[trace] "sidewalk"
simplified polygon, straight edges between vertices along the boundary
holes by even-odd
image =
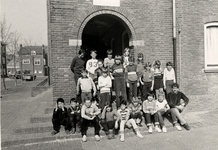
[[[66,135],[63,128],[62,128],[60,133],[54,136],[50,135],[52,128],[51,117],[53,108],[52,93],[52,88],[33,98],[28,97],[14,100],[13,99],[1,101],[2,111],[1,117],[2,121],[1,127],[2,131],[1,133],[2,147],[9,147],[19,145],[30,144],[38,144],[46,142],[61,145],[69,141],[75,145],[81,145],[84,150],[90,148],[89,150],[96,148],[96,142],[94,142],[93,133],[93,128],[90,128],[88,135],[88,143],[81,143],[81,136],[79,133],[72,135]],[[218,109],[212,112],[208,111],[188,112],[188,109],[184,115],[185,118],[192,128],[190,131],[202,128],[206,128],[210,126],[218,126]],[[127,142],[126,144],[120,143],[119,139],[109,141],[107,140],[103,131],[101,131],[100,133],[103,142],[98,143],[97,148],[98,150],[101,145],[106,145],[109,143],[110,146],[107,146],[106,149],[112,148],[113,149],[122,149],[129,146]],[[159,134],[154,132],[150,137],[155,138],[160,138],[168,134],[178,134],[178,136],[186,133],[185,129],[181,132],[176,131],[168,121],[166,123],[169,132],[165,134]],[[132,130],[127,130],[126,135],[126,140],[134,139],[137,141],[134,134],[133,134]],[[147,130],[143,122],[143,127],[139,129],[145,137],[149,136]],[[117,144],[121,147],[112,147]],[[151,141],[146,138],[146,141]]]

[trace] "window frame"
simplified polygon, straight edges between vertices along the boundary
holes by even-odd
[[[41,59],[37,58],[35,58],[34,61],[34,65],[41,65]],[[39,62],[39,64],[37,63],[35,62]]]
[[[211,22],[209,23],[205,23],[204,26],[204,48],[205,56],[204,54],[205,62],[204,71],[207,72],[218,72],[218,66],[212,67],[214,66],[208,66],[208,55],[207,51],[208,53],[207,46],[208,48],[207,43],[207,29],[211,27],[217,27],[218,29],[218,22]]]
[[[27,59],[23,59],[22,64],[30,64],[30,59],[28,57]],[[28,63],[25,63],[25,61],[28,61]]]

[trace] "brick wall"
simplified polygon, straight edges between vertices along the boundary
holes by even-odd
[[[135,54],[140,52],[144,54],[145,62],[149,61],[152,62],[157,59],[161,61],[164,68],[167,61],[173,61],[172,24],[172,0],[166,0],[162,1],[156,0],[121,0],[121,7],[97,6],[92,6],[92,0],[64,0],[48,0],[48,23],[49,29],[48,31],[49,45],[51,53],[51,68],[53,91],[53,100],[55,100],[59,97],[63,97],[67,102],[70,98],[75,96],[75,84],[73,80],[73,74],[70,70],[70,65],[73,58],[78,50],[78,47],[73,46],[69,46],[68,39],[81,39],[82,33],[86,23],[94,16],[106,13],[117,16],[123,20],[130,30],[132,34],[131,40],[144,40],[144,46],[135,46]],[[211,0],[207,2],[203,0],[177,0],[177,32],[180,27],[182,28],[181,37],[181,44],[179,43],[180,39],[177,38],[177,50],[181,47],[182,51],[181,64],[181,68],[180,66],[179,51],[177,54],[178,61],[177,66],[178,66],[179,82],[181,85],[181,90],[190,97],[190,106],[192,111],[198,110],[203,108],[202,99],[207,99],[208,103],[213,109],[218,108],[213,102],[215,97],[217,98],[216,92],[218,88],[218,80],[217,73],[204,73],[202,70],[204,66],[204,55],[203,26],[206,18],[212,18],[209,16],[214,16],[217,21],[216,12],[218,5],[212,5],[215,3],[217,4],[216,0]]]

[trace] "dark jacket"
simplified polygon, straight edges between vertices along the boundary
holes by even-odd
[[[175,106],[179,106],[180,104],[180,100],[183,99],[185,103],[185,106],[188,104],[189,100],[182,92],[178,91],[178,93],[174,93],[172,92],[167,95],[167,101],[170,107],[171,108],[175,108]]]
[[[75,115],[80,115],[81,113],[80,107],[78,106],[77,105],[75,109],[71,107],[68,108],[68,116],[71,117]],[[74,114],[71,114],[71,112],[74,112]]]
[[[79,75],[84,68],[85,66],[85,61],[77,56],[73,58],[72,62],[70,68],[71,66],[71,71],[74,73],[79,73]]]
[[[56,112],[54,108],[53,115],[53,119],[56,119],[61,121],[62,120],[66,118],[68,118],[67,108],[65,106],[64,108],[64,112],[62,109],[58,109]]]

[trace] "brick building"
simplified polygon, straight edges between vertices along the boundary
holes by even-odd
[[[54,101],[58,97],[62,97],[67,100],[75,96],[75,84],[73,80],[73,74],[70,70],[70,65],[72,60],[76,55],[81,45],[89,52],[92,48],[98,51],[98,58],[104,58],[106,55],[106,50],[109,48],[113,49],[114,54],[122,54],[125,47],[130,45],[134,45],[134,51],[132,52],[136,57],[138,53],[143,53],[146,62],[149,61],[160,60],[162,63],[162,67],[165,67],[166,61],[170,61],[174,62],[177,75],[177,80],[180,85],[180,88],[190,99],[189,111],[213,109],[217,109],[218,105],[217,101],[218,97],[218,47],[215,43],[218,38],[217,34],[218,26],[218,0],[212,0],[208,1],[202,0],[165,0],[161,1],[157,0],[64,0],[48,0],[48,39],[51,62],[50,60],[52,83],[54,88],[53,93]]]
[[[44,76],[45,74],[45,68],[47,57],[46,59],[45,49],[44,45],[42,46],[30,46],[20,47],[20,60],[21,58],[20,65],[20,69],[24,71],[25,70],[31,70],[31,73],[33,73],[33,69],[36,76]],[[34,61],[34,65],[33,63]]]

